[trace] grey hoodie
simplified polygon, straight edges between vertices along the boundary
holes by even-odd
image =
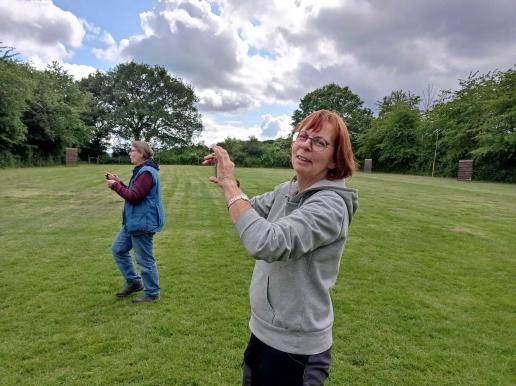
[[[252,333],[267,345],[285,352],[310,355],[323,352],[332,346],[333,309],[329,292],[336,282],[341,258],[348,232],[348,227],[358,206],[357,191],[345,187],[343,180],[321,180],[301,193],[297,193],[296,179],[279,185],[272,191],[251,199],[252,208],[240,216],[235,226],[249,254],[256,259],[250,288],[251,318],[249,323]]]

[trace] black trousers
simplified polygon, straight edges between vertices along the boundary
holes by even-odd
[[[250,341],[244,354],[242,386],[322,386],[325,380],[328,376],[329,369],[331,362],[331,348],[319,354],[309,355],[290,354],[273,348],[262,342],[253,335],[251,335]]]

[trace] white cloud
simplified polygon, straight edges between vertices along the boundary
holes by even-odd
[[[262,130],[259,126],[245,127],[229,123],[219,124],[215,122],[210,118],[206,116],[203,116],[203,122],[204,130],[199,138],[199,142],[203,142],[205,145],[209,146],[218,142],[223,142],[226,138],[247,139],[251,136],[259,138]]]
[[[4,44],[14,46],[18,52],[37,63],[48,63],[54,60],[61,60],[73,56],[73,51],[68,47],[77,48],[81,46],[85,34],[85,30],[80,19],[71,13],[58,8],[49,0],[34,0],[16,1],[0,0],[0,36]]]
[[[274,139],[280,137],[285,137],[291,133],[292,129],[290,124],[291,120],[290,116],[284,115],[274,116],[270,114],[265,114],[261,116],[262,121],[259,125],[245,126],[239,120],[227,120],[223,123],[217,123],[208,116],[203,116],[203,124],[205,129],[197,141],[202,142],[208,146],[223,141],[227,138],[233,138],[245,140],[252,136],[261,140]]]
[[[219,0],[220,15],[213,14],[208,0],[163,0],[155,8],[140,15],[143,34],[125,39],[98,54],[115,62],[132,59],[165,66],[174,74],[192,84],[200,98],[202,112],[248,110],[266,103],[294,103],[314,89],[332,82],[349,87],[372,107],[376,101],[396,89],[404,88],[417,93],[430,81],[442,88],[451,88],[458,79],[477,69],[485,71],[501,66],[496,61],[502,59],[503,65],[511,66],[510,49],[501,47],[496,55],[484,55],[493,51],[492,45],[500,46],[500,35],[486,32],[494,20],[498,22],[496,30],[509,32],[509,36],[516,37],[510,11],[505,16],[480,1],[469,2],[468,12],[460,5],[439,2],[384,3],[355,0],[301,0],[290,2],[275,0],[254,1],[246,0]],[[509,1],[495,0],[499,9],[514,10]],[[483,52],[467,48],[473,45],[482,47]],[[485,12],[491,17],[485,20],[479,16]],[[459,24],[455,22],[459,17],[464,21]],[[473,62],[478,68],[470,69]]]
[[[220,134],[246,138],[251,135],[264,138],[284,132],[286,120],[275,117],[262,117],[262,123],[244,129],[233,123],[217,124],[212,117],[219,112],[231,117],[249,112],[266,104],[282,104],[295,105],[307,93],[330,82],[348,87],[370,106],[397,88],[419,94],[431,82],[438,90],[457,87],[457,79],[466,77],[472,71],[483,73],[495,69],[505,70],[513,65],[516,48],[516,8],[511,0],[457,0],[453,2],[442,0],[415,2],[396,0],[386,2],[359,0],[299,0],[293,1],[271,0],[162,0],[153,8],[140,14],[141,33],[115,40],[109,32],[58,8],[50,0],[14,1],[0,0],[0,39],[42,65],[51,60],[69,58],[75,48],[88,41],[97,58],[110,61],[112,65],[129,60],[161,65],[193,86],[200,99],[199,108],[205,117],[207,137],[220,139]],[[77,68],[73,71],[79,76],[92,68]]]
[[[260,126],[262,131],[260,135],[259,139],[263,140],[268,139],[274,139],[280,137],[285,137],[289,135],[292,131],[291,121],[291,117],[287,115],[273,116],[270,114],[266,114],[262,116],[262,122]]]
[[[71,75],[72,75],[75,80],[79,80],[86,77],[91,74],[97,71],[98,70],[94,67],[86,65],[81,65],[65,63],[62,63],[62,68],[66,71]]]

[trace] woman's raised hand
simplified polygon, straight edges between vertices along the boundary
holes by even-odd
[[[217,145],[213,145],[212,148],[213,152],[204,157],[203,165],[216,165],[216,175],[209,178],[211,182],[216,183],[224,188],[224,185],[229,184],[236,183],[234,172],[235,166],[231,160],[226,150],[221,147]]]

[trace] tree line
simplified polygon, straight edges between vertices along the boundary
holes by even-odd
[[[310,92],[301,99],[299,106],[292,115],[292,125],[296,125],[311,112],[321,109],[338,111],[346,121],[358,163],[362,165],[365,158],[373,159],[373,170],[377,171],[449,177],[456,177],[459,159],[472,159],[474,163],[474,178],[481,180],[516,182],[516,73],[513,68],[504,72],[496,71],[481,75],[471,73],[466,80],[460,80],[458,89],[435,92],[431,86],[424,90],[422,97],[398,89],[377,102],[378,116],[374,116],[371,110],[363,106],[363,101],[347,87],[330,84]],[[252,137],[247,140],[227,139],[220,144],[228,150],[237,165],[253,167],[290,167],[290,138],[262,141]],[[200,144],[171,152],[160,152],[163,163],[198,164],[209,149]]]
[[[11,47],[0,47],[0,166],[42,165],[62,162],[65,147],[80,147],[80,158],[100,157],[106,162],[128,162],[126,151],[131,140],[140,139],[148,141],[158,150],[156,156],[161,163],[182,164],[199,164],[209,149],[202,144],[193,143],[202,131],[201,116],[196,107],[197,98],[192,87],[181,80],[170,75],[163,67],[132,63],[120,64],[107,72],[97,72],[77,82],[55,62],[42,72],[16,59]],[[516,71],[512,68],[506,71],[495,71],[484,74],[473,73],[459,83],[457,89],[435,92],[429,85],[422,97],[399,89],[377,102],[377,117],[349,87],[329,84],[305,95],[292,116],[292,126],[296,125],[308,114],[322,108],[336,111],[342,115],[348,126],[359,165],[367,158],[373,159],[373,170],[378,171],[454,177],[457,172],[458,160],[474,159],[474,179],[516,182]],[[290,137],[261,141],[254,137],[241,141],[230,136],[220,144],[228,150],[237,165],[247,167],[290,167]]]
[[[201,116],[196,107],[197,98],[191,86],[171,76],[164,67],[133,63],[124,63],[105,73],[98,71],[79,81],[75,81],[58,63],[53,63],[41,72],[28,64],[17,60],[10,47],[0,47],[0,148],[0,166],[47,165],[62,162],[66,147],[79,147],[82,160],[91,157],[104,157],[110,147],[127,149],[131,140],[145,140],[160,149],[182,148],[193,144],[193,140],[202,130]]]

